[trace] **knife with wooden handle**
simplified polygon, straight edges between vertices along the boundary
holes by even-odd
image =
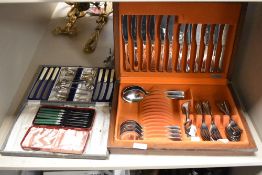
[[[43,79],[48,69],[46,66],[42,71],[42,72],[39,78],[35,84],[29,96],[29,98],[33,98],[38,87],[40,83]]]
[[[105,75],[104,78],[103,85],[101,91],[99,95],[99,100],[102,100],[105,94],[106,89],[107,85],[108,78],[109,74],[109,69],[106,69]]]
[[[39,99],[41,95],[43,92],[42,92],[44,89],[45,85],[51,76],[52,72],[53,72],[54,68],[49,68],[49,69],[48,73],[46,77],[43,81],[37,93],[37,94],[36,98]]]

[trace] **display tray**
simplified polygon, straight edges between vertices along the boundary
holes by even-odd
[[[28,100],[36,100],[52,102],[65,102],[84,103],[107,102],[111,102],[114,86],[114,82],[115,78],[114,69],[108,68],[90,68],[86,67],[66,66],[44,65],[40,66],[38,74],[33,84],[28,96]]]
[[[82,159],[80,158],[102,159],[106,159],[108,156],[107,144],[109,128],[110,119],[109,110],[110,112],[110,107],[104,104],[93,106],[85,104],[80,106],[87,108],[95,109],[96,113],[92,126],[92,128],[88,129],[88,138],[83,153],[73,154],[45,152],[45,151],[22,149],[21,143],[31,127],[37,127],[36,125],[32,125],[35,117],[38,111],[40,106],[43,106],[38,102],[31,102],[26,103],[23,109],[12,129],[8,138],[5,145],[1,151],[1,155],[20,156],[29,156],[33,157],[37,156],[44,157],[52,157],[71,158],[75,158]],[[76,105],[68,105],[66,106],[76,107]],[[43,128],[43,125],[38,126]]]
[[[241,109],[237,107],[229,88],[231,63],[238,34],[243,17],[245,5],[238,3],[183,3],[177,2],[149,3],[121,2],[115,4],[116,13],[114,14],[115,54],[117,78],[120,86],[115,94],[114,109],[110,127],[109,148],[113,151],[118,150],[132,152],[139,149],[146,153],[150,153],[154,150],[202,150],[234,152],[255,152],[257,148],[244,118],[240,113]],[[130,99],[137,100],[131,103]]]

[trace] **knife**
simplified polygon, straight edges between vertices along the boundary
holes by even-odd
[[[147,60],[146,56],[147,58],[146,53],[146,32],[147,34],[146,30],[147,32],[146,25],[147,27],[146,23],[147,24],[146,16],[142,16],[141,24],[142,28],[141,26],[141,32],[143,43],[143,49],[142,64],[142,71],[146,72],[147,70]]]
[[[150,31],[148,31],[150,35],[151,45],[151,56],[150,65],[150,69],[151,71],[155,71],[156,67],[155,52],[154,44],[155,40],[155,16],[150,16],[150,22],[148,30]]]
[[[198,72],[199,68],[199,63],[200,59],[199,61],[200,55],[200,48],[201,38],[202,24],[198,24],[197,26],[196,33],[196,46],[197,46],[196,50],[196,54],[194,66],[194,72]]]
[[[186,37],[187,41],[187,49],[186,64],[186,72],[189,72],[190,70],[190,63],[191,51],[192,35],[192,24],[188,24],[187,29]]]
[[[137,20],[135,15],[133,15],[131,21],[131,28],[132,32],[131,33],[133,41],[134,49],[134,56],[133,54],[134,58],[133,56],[134,60],[133,58],[134,62],[134,71],[138,71],[139,68],[138,67],[139,64],[138,61],[137,44]]]
[[[211,25],[207,25],[205,30],[204,41],[205,48],[204,51],[204,57],[202,62],[201,71],[202,72],[206,72],[206,65],[208,53],[208,48],[210,37]]]
[[[42,72],[39,78],[35,84],[29,96],[29,98],[33,98],[38,87],[40,83],[43,79],[48,69],[46,66],[42,71]]]
[[[107,82],[109,74],[109,69],[106,69],[106,70],[105,74],[102,88],[99,96],[99,100],[102,100],[105,95],[106,88],[107,86]]]
[[[225,48],[227,37],[228,32],[229,28],[229,25],[227,24],[225,24],[222,37],[222,47],[221,54],[219,59],[219,63],[217,72],[222,72],[223,61],[224,57]]]
[[[210,67],[210,72],[214,72],[216,59],[216,54],[218,41],[220,28],[220,24],[216,24],[215,27],[213,35],[213,44],[214,46],[212,56]]]
[[[175,20],[174,22],[175,17],[173,16],[169,16],[168,19],[168,26],[167,30],[168,30],[167,32],[169,44],[169,50],[167,66],[167,70],[168,72],[172,72],[173,70],[172,52],[173,42],[173,34],[174,26]]]
[[[57,66],[54,71],[51,79],[48,83],[47,87],[45,89],[42,99],[47,99],[48,97],[48,93],[52,84],[56,77],[59,70],[59,69]]]
[[[98,76],[98,80],[96,84],[96,87],[95,92],[93,98],[93,100],[97,100],[99,92],[100,92],[101,82],[103,73],[103,69],[100,69],[99,72]]]
[[[158,68],[160,72],[163,72],[164,62],[164,53],[166,52],[165,49],[167,37],[167,16],[162,16],[161,22],[160,25],[160,32],[161,48],[160,57],[159,64],[159,68]]]
[[[113,88],[114,82],[113,83],[114,77],[114,71],[115,73],[114,69],[112,69],[110,75],[110,82],[106,97],[106,100],[109,100],[111,96]]]
[[[183,51],[184,37],[185,33],[185,29],[186,25],[185,24],[181,24],[180,26],[179,35],[179,54],[176,70],[177,72],[181,72],[182,71],[181,64]]]
[[[39,99],[41,95],[43,92],[45,86],[47,82],[51,76],[52,72],[53,72],[54,68],[51,67],[51,69],[50,67],[48,73],[46,77],[43,81],[37,93],[36,99]]]
[[[124,57],[125,63],[124,61],[126,71],[131,71],[130,61],[129,59],[128,44],[128,30],[127,15],[123,15],[122,18],[122,34],[124,42]]]

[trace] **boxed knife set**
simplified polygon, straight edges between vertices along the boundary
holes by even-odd
[[[64,102],[62,101],[85,102],[110,102],[112,98],[113,87],[114,83],[114,69],[104,68],[95,68],[73,67],[63,67],[47,66],[43,66],[40,71],[40,73],[36,80],[28,97],[29,100],[42,100]]]
[[[110,119],[110,108],[114,86],[115,76],[114,69],[110,68],[94,68],[70,66],[59,66],[46,65],[41,66],[29,91],[26,102],[23,107],[1,153],[5,155],[30,156],[58,157],[71,158],[85,158],[104,159],[108,157],[107,143]]]
[[[242,14],[244,7],[242,3],[172,3],[167,2],[159,3],[121,3],[114,4],[114,27],[116,74],[119,83],[114,96],[114,108],[110,126],[109,147],[112,152],[126,150],[133,152],[138,149],[147,151],[162,150],[214,150],[239,152],[256,152],[256,147],[240,107],[236,105],[231,91],[229,73],[237,36],[242,18]]]

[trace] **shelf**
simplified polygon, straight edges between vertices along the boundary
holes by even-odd
[[[118,154],[111,154],[108,160],[99,160],[77,159],[68,159],[48,158],[24,157],[4,156],[0,156],[0,169],[13,170],[17,169],[26,170],[91,170],[126,169],[163,169],[186,168],[192,168],[215,167],[225,167],[248,166],[262,166],[262,144],[248,115],[246,115],[246,119],[256,143],[258,147],[258,151],[253,154],[255,155],[245,155],[241,156],[233,155],[227,155],[217,154],[213,156],[205,155],[208,153],[197,151],[198,156],[192,152],[178,152],[179,155],[170,156],[166,155],[140,155]]]
[[[246,155],[238,156],[234,155],[214,154],[211,156],[205,152],[200,151],[192,152],[174,152],[175,155],[140,155],[118,154],[111,154],[107,160],[70,159],[60,158],[21,157],[11,156],[0,156],[0,169],[7,170],[89,170],[128,169],[161,169],[184,168],[220,167],[249,166],[258,166],[262,165],[262,143],[258,135],[248,114],[246,114],[246,119],[259,150],[252,155]],[[56,26],[64,23],[64,17],[68,9],[63,3],[59,3],[52,16],[51,22],[37,47],[34,57],[29,66],[31,69],[26,72],[24,79],[32,76],[31,74],[36,71],[38,65],[45,64],[83,65],[90,65],[94,66],[103,65],[103,61],[108,53],[110,48],[113,48],[112,21],[111,17],[100,36],[104,38],[103,42],[100,41],[96,52],[91,55],[84,54],[81,49],[83,45],[93,31],[94,29],[95,18],[93,17],[82,19],[78,23],[80,29],[82,30],[76,38],[70,38],[62,36],[56,36],[56,38],[51,34],[51,30]],[[3,124],[0,129],[0,146],[15,120],[15,116],[6,116]],[[41,2],[43,1],[30,0],[22,2]],[[23,87],[28,87],[30,82],[27,81],[28,84],[23,84]],[[10,0],[5,2],[19,2]],[[47,2],[55,2],[53,1],[44,1]]]

